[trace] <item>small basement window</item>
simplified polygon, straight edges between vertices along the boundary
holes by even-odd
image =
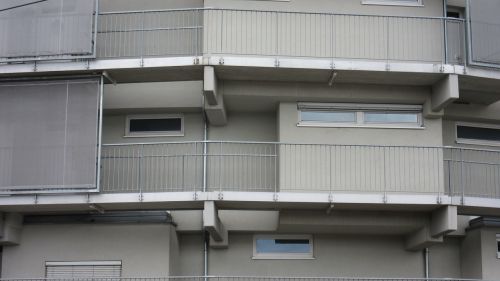
[[[178,114],[174,115],[164,115],[155,114],[151,115],[128,115],[126,119],[126,137],[145,137],[168,136],[184,136],[184,120],[183,116]]]
[[[471,144],[486,145],[493,145],[497,146],[500,145],[500,126],[494,125],[481,124],[465,123],[456,123],[456,139],[457,143]]]
[[[313,241],[312,236],[308,235],[256,235],[254,238],[254,248],[253,259],[313,259]]]
[[[422,128],[423,124],[422,119],[422,106],[418,105],[370,104],[334,103],[298,103],[299,117],[299,126],[339,127],[370,127],[393,128]]]
[[[45,277],[49,279],[61,279],[84,278],[120,278],[122,270],[122,261],[73,261],[69,262],[63,261],[57,262],[45,262]]]

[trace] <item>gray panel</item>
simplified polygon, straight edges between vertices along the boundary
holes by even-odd
[[[91,0],[49,0],[47,1],[24,6],[0,12],[0,57],[14,58],[19,57],[53,56],[64,55],[89,55],[93,53],[93,46],[92,42],[95,2]],[[3,0],[0,8],[6,8],[26,4],[26,0]]]
[[[469,10],[471,25],[471,29],[472,61],[484,63],[500,64],[500,19],[499,15],[500,9],[500,1],[496,0],[471,0],[470,3]]]
[[[96,173],[97,135],[99,88],[99,82],[95,80],[70,81],[30,82],[10,84],[0,84],[0,191],[24,189],[25,190],[81,188],[96,188]]]

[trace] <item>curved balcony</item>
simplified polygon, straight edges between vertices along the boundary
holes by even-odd
[[[256,142],[199,141],[193,142],[139,144],[103,144],[101,166],[101,193],[110,193],[199,192],[217,192],[303,193],[342,194],[416,195],[430,195],[439,198],[451,198],[457,200],[449,203],[463,204],[466,198],[500,199],[500,151],[483,150],[453,147],[426,147],[358,145],[300,144]]]

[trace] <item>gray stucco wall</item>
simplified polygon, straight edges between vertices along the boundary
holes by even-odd
[[[221,275],[280,276],[284,275],[293,276],[321,276],[398,277],[423,277],[423,262],[421,252],[411,252],[404,250],[403,237],[379,236],[353,236],[331,235],[314,235],[314,259],[308,260],[252,260],[253,248],[253,239],[251,234],[230,234],[229,241],[230,245],[228,249],[219,250],[211,249],[210,254],[210,274]]]
[[[170,274],[171,257],[171,253],[175,254],[175,249],[171,252],[171,246],[175,245],[170,239],[172,226],[159,224],[151,225],[82,224],[67,224],[63,225],[25,225],[22,233],[21,244],[17,246],[6,246],[3,251],[2,278],[22,278],[45,277],[45,261],[73,261],[122,260],[122,276],[142,276],[147,277],[166,276]]]
[[[481,236],[481,232],[478,228],[473,230],[467,231],[466,236],[463,240],[461,247],[461,266],[462,278],[478,279],[482,279],[482,257]]]
[[[500,233],[500,228],[495,228],[485,228],[481,230],[481,243],[482,265],[482,278],[485,280],[498,280],[500,276],[500,260],[497,256],[497,250],[496,235]]]

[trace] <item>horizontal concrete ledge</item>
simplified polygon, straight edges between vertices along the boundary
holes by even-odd
[[[462,198],[435,194],[369,193],[334,193],[280,192],[276,193],[270,192],[160,192],[156,193],[77,194],[70,194],[16,195],[0,197],[0,211],[17,212],[74,211],[88,210],[95,206],[108,210],[153,209],[203,209],[204,201],[215,201],[219,208],[238,209],[280,209],[293,208],[316,209],[326,209],[330,206],[341,209],[392,210],[400,210],[431,211],[446,205],[453,205],[458,207],[458,214],[473,215],[500,215],[500,199],[464,197],[461,205]]]
[[[132,58],[117,58],[76,61],[45,61],[14,64],[0,64],[0,74],[25,74],[59,72],[75,72],[79,73],[86,72],[119,69],[157,68],[207,65],[220,66],[232,66],[293,69],[344,70],[422,73],[433,73],[467,75],[471,76],[495,79],[500,79],[500,71],[491,69],[471,68],[463,66],[428,62],[411,62],[379,61],[356,59],[318,58],[272,57],[261,56],[208,55],[204,56],[162,57]]]

